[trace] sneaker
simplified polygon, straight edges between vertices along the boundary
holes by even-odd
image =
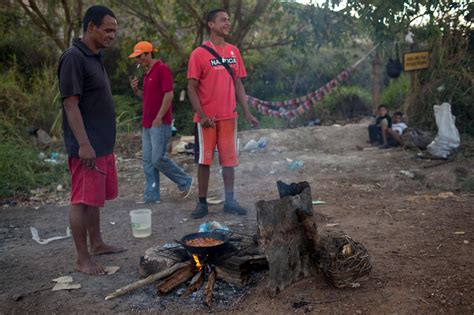
[[[223,211],[226,213],[228,213],[240,215],[245,215],[247,214],[247,210],[240,205],[236,200],[231,200],[233,201],[227,201],[224,203],[224,207]]]
[[[186,190],[182,191],[181,194],[182,198],[185,199],[189,197],[192,192],[193,178],[191,178],[191,182],[189,186]]]
[[[209,205],[198,202],[195,209],[191,214],[191,217],[194,219],[198,219],[203,217],[207,215],[208,213],[208,206]]]

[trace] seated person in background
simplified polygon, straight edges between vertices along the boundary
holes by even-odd
[[[387,141],[388,145],[393,146],[404,145],[401,136],[406,128],[407,128],[407,125],[402,121],[403,117],[403,113],[398,111],[393,114],[392,121],[392,126],[391,128],[387,130],[388,134]]]
[[[387,139],[388,129],[392,127],[392,120],[388,113],[388,109],[386,105],[382,104],[378,106],[378,115],[375,119],[374,123],[368,126],[369,140],[372,145],[382,145],[382,147],[388,147]]]

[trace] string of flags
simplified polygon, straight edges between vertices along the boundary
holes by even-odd
[[[299,115],[301,115],[311,109],[311,107],[321,101],[326,95],[330,93],[350,76],[351,72],[377,48],[379,44],[376,44],[369,52],[350,67],[343,71],[325,85],[318,89],[300,97],[282,101],[265,101],[252,96],[247,96],[247,102],[261,114],[267,116],[279,118],[285,118],[290,120]]]

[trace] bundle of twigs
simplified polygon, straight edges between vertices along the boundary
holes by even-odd
[[[334,286],[338,288],[355,287],[359,286],[358,281],[362,281],[367,278],[371,270],[372,266],[370,262],[370,258],[367,250],[363,244],[356,242],[346,235],[339,236],[322,238],[321,243],[322,247],[321,251],[320,262],[321,268],[324,273],[330,280]]]

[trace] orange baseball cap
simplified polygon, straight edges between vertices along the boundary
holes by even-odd
[[[133,53],[128,56],[130,58],[134,58],[142,54],[143,53],[156,51],[151,43],[147,41],[140,41],[134,46],[134,50]]]

